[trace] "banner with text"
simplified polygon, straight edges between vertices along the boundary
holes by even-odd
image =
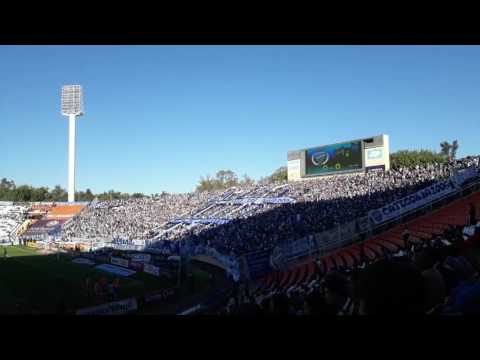
[[[270,266],[270,251],[266,250],[257,251],[250,253],[246,254],[244,258],[246,264],[248,268],[249,278],[253,280],[260,278],[268,274],[272,270]]]
[[[135,298],[131,298],[129,299],[123,300],[110,303],[88,308],[81,309],[76,312],[76,315],[115,315],[126,314],[130,312],[134,311],[138,309],[137,302]]]
[[[143,271],[152,275],[159,276],[160,276],[160,268],[156,266],[146,263],[144,263]]]
[[[288,197],[263,197],[261,198],[249,197],[247,198],[243,198],[228,200],[219,200],[215,202],[217,204],[238,205],[242,205],[249,204],[247,205],[262,204],[276,204],[295,203],[295,199]]]
[[[149,263],[151,259],[151,255],[150,254],[138,253],[136,254],[131,254],[130,259],[137,262],[142,262]]]
[[[453,176],[453,180],[457,186],[461,186],[468,181],[476,177],[477,177],[477,169],[474,165],[470,167],[465,169],[460,170]]]
[[[118,266],[127,267],[128,269],[129,262],[128,260],[121,258],[115,257],[111,257],[111,264],[118,265]]]
[[[373,223],[377,225],[389,220],[396,218],[401,215],[407,213],[408,211],[416,209],[433,201],[455,192],[456,188],[453,180],[451,179],[445,181],[439,182],[425,188],[415,193],[393,202],[379,209],[373,210],[369,212],[369,216]]]

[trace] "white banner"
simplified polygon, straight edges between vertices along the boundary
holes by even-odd
[[[138,246],[145,246],[145,240],[140,240],[136,239],[138,240],[132,240],[133,245]]]
[[[397,217],[409,211],[420,207],[451,193],[455,192],[456,188],[452,179],[450,179],[445,181],[439,182],[432,185],[417,192],[387,205],[379,209],[373,210],[369,212],[369,216],[375,224],[379,224]]]
[[[112,243],[108,245],[116,250],[131,251],[142,251],[144,250],[144,246],[129,244],[119,244]]]
[[[471,166],[471,167],[464,169],[458,171],[453,177],[453,179],[456,185],[460,187],[461,186],[467,181],[477,176],[477,169],[475,166]]]
[[[145,263],[143,269],[145,273],[148,273],[156,276],[160,276],[160,268],[156,266],[149,264]]]
[[[111,262],[112,264],[128,268],[129,262],[128,260],[121,258],[115,257],[111,257]]]
[[[131,298],[129,299],[123,300],[110,303],[93,307],[77,310],[76,315],[116,315],[125,314],[129,312],[134,311],[138,309],[137,302],[135,298]]]
[[[201,309],[201,305],[199,304],[197,305],[192,307],[178,314],[179,315],[188,315],[193,313]]]
[[[312,235],[294,241],[282,246],[282,252],[286,259],[288,261],[308,254],[315,249],[314,236]]]
[[[108,272],[119,276],[126,277],[130,276],[136,273],[136,271],[132,270],[122,267],[114,265],[108,264],[100,264],[102,265],[97,265],[95,268],[99,270]]]
[[[150,262],[151,258],[151,255],[149,254],[137,253],[139,254],[131,254],[130,258],[134,261],[147,263]]]

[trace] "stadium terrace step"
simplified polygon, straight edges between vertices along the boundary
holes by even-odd
[[[332,259],[337,269],[345,266],[344,262],[338,251],[333,257],[332,255]]]
[[[273,289],[277,291],[280,289],[280,286],[282,282],[282,280],[285,274],[285,272],[281,271],[283,272],[278,272],[276,277],[275,277]]]
[[[411,235],[417,238],[430,238],[431,234],[432,233],[421,230],[417,228],[415,228],[411,230]]]
[[[273,274],[271,274],[267,276],[265,283],[265,288],[267,289],[271,289],[273,285],[274,279]]]
[[[345,252],[351,255],[354,260],[357,264],[360,262],[360,252],[358,248],[359,247],[352,246],[345,249]]]
[[[399,247],[391,242],[385,240],[379,239],[376,239],[372,240],[372,243],[375,243],[382,247],[384,247],[387,251],[392,252],[397,252],[399,249]]]
[[[310,262],[307,266],[307,271],[306,275],[305,280],[302,284],[306,285],[307,284],[311,281],[314,276],[315,272],[315,266],[313,262]]]
[[[278,282],[279,273],[278,272],[274,272],[271,277],[271,280],[270,285],[268,289],[270,291],[272,291],[276,289]]]
[[[423,226],[420,228],[418,228],[419,230],[425,233],[429,236],[434,235],[439,235],[444,232],[442,231],[438,228],[431,226]]]
[[[293,272],[292,270],[288,270],[283,273],[280,283],[280,288],[285,288]]]
[[[300,268],[302,267],[297,267],[291,270],[289,278],[286,284],[285,285],[286,288],[288,288],[297,283],[298,276],[300,272]]]
[[[306,277],[307,271],[307,269],[308,265],[303,265],[299,267],[299,271],[295,284],[297,284],[298,285],[303,283]]]
[[[327,256],[325,259],[325,264],[326,272],[328,272],[332,270],[335,266],[335,265],[331,256]]]
[[[364,249],[365,254],[370,260],[374,260],[377,256],[369,247],[365,246]]]
[[[368,241],[364,243],[364,245],[374,252],[377,256],[381,256],[383,255],[383,251],[381,247],[381,246],[376,243],[371,241]]]
[[[342,251],[341,255],[344,260],[344,263],[349,267],[353,267],[355,264],[355,260],[353,256],[347,251]]]

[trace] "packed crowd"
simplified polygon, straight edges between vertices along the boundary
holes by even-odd
[[[314,279],[307,284],[296,285],[286,289],[259,289],[251,292],[234,293],[225,306],[220,310],[218,314],[243,315],[374,315],[429,314],[443,315],[458,314],[480,314],[480,265],[478,258],[480,248],[478,243],[466,246],[461,227],[449,227],[442,236],[436,236],[422,243],[412,243],[406,234],[407,249],[394,254],[386,253],[385,257],[372,262],[365,257],[363,261],[351,268],[334,269],[325,275],[319,265]],[[480,233],[480,228],[477,224],[475,232]]]
[[[206,192],[182,194],[164,194],[158,198],[148,198],[99,202],[86,208],[63,229],[62,237],[65,241],[74,238],[96,238],[151,239],[154,247],[171,246],[173,240],[188,239],[195,245],[205,245],[213,247],[225,254],[236,255],[259,249],[269,250],[284,241],[297,239],[310,234],[327,230],[366,215],[371,210],[415,192],[438,181],[452,176],[456,170],[478,164],[478,157],[470,157],[447,164],[431,164],[410,169],[406,169],[317,178],[311,180],[280,185],[254,185],[247,187],[230,189],[224,192]],[[276,198],[280,197],[293,199],[293,203],[253,203],[237,204],[235,200],[257,198]],[[172,220],[184,218],[202,220],[202,223],[179,223]],[[219,220],[228,222],[220,225]]]
[[[15,205],[0,205],[0,242],[10,242],[15,236],[14,232],[24,221],[27,208],[23,206]]]
[[[418,166],[414,169],[401,169],[397,171],[375,172],[325,178],[318,178],[307,181],[291,183],[285,186],[271,187],[259,186],[246,189],[239,189],[229,196],[236,198],[249,197],[253,193],[256,197],[275,196],[286,196],[295,199],[295,203],[285,204],[217,205],[213,204],[198,217],[220,217],[230,219],[229,223],[218,226],[214,224],[206,225],[175,225],[165,231],[163,235],[164,240],[191,239],[196,244],[208,244],[227,254],[241,254],[254,250],[271,249],[283,241],[300,238],[307,235],[327,230],[366,215],[370,211],[420,190],[438,181],[452,176],[456,170],[474,165],[478,166],[478,158],[469,158],[447,164],[431,164],[424,166]]]
[[[164,193],[156,198],[146,198],[122,200],[100,201],[87,207],[63,228],[61,237],[65,242],[73,238],[89,239],[94,238],[102,238],[111,240],[116,238],[127,239],[148,239],[154,235],[156,229],[175,216],[189,216],[196,210],[207,202],[216,193],[206,192],[202,193],[174,194]]]

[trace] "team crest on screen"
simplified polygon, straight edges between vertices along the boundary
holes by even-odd
[[[312,163],[316,166],[324,165],[324,164],[328,162],[329,158],[329,156],[327,152],[317,152],[312,155]]]

